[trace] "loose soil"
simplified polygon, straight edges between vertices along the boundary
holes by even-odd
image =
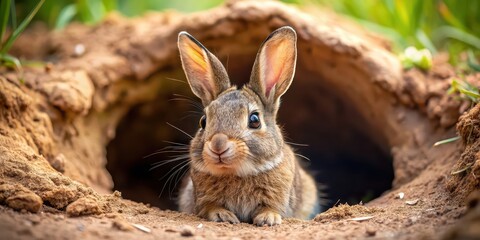
[[[62,31],[52,32],[41,26],[34,26],[21,37],[12,51],[14,55],[43,62],[26,67],[21,80],[18,73],[7,69],[0,69],[0,233],[1,239],[169,239],[184,238],[207,239],[338,239],[380,238],[399,239],[478,238],[480,207],[478,194],[480,170],[479,152],[480,108],[446,93],[452,79],[459,78],[455,69],[448,64],[445,55],[436,56],[433,69],[427,72],[414,69],[403,71],[398,60],[389,50],[388,42],[337,16],[327,14],[317,17],[287,5],[271,1],[232,1],[223,6],[206,12],[184,15],[173,13],[153,13],[137,19],[125,19],[114,14],[97,26],[71,25]],[[121,127],[125,119],[148,119],[141,116],[167,115],[169,111],[158,114],[159,109],[173,109],[168,100],[170,94],[189,92],[185,86],[179,87],[166,78],[183,79],[176,48],[176,36],[181,29],[189,31],[217,55],[227,65],[230,76],[247,79],[257,48],[268,33],[282,25],[290,25],[298,31],[299,59],[294,89],[285,96],[281,119],[286,123],[286,131],[292,138],[314,142],[311,154],[325,160],[312,159],[311,169],[333,173],[321,181],[329,188],[337,188],[337,192],[329,190],[333,207],[311,220],[286,219],[281,226],[257,227],[244,223],[236,225],[209,222],[194,216],[164,209],[171,206],[162,199],[156,207],[124,199],[113,183],[122,180],[122,161],[111,156],[123,144],[111,145],[117,135],[128,134],[128,127]],[[356,200],[354,205],[343,204],[348,201],[332,194],[345,195],[349,185],[358,187],[374,185],[375,181],[388,181],[386,185],[378,184],[376,198],[364,204]],[[368,167],[368,174],[359,176],[344,173],[348,162]],[[330,151],[359,157],[351,162],[321,154]],[[456,130],[461,137],[461,141],[434,147],[433,142],[455,136]],[[164,128],[149,131],[167,140],[177,136]],[[466,80],[478,86],[480,74],[467,74]],[[126,185],[126,190],[139,189],[138,193],[151,191],[138,184]],[[151,108],[144,107],[157,101],[162,103]],[[139,151],[132,143],[131,152]],[[384,176],[375,180],[371,175]],[[126,182],[135,180],[124,176]],[[360,182],[367,177],[370,182]]]

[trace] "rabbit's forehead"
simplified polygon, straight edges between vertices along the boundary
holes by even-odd
[[[238,90],[234,90],[236,91],[231,91],[223,94],[218,97],[215,101],[213,101],[209,107],[209,110],[212,110],[218,113],[230,113],[236,115],[240,115],[247,114],[253,111],[259,110],[259,105],[254,97],[250,96],[249,94],[244,91]]]

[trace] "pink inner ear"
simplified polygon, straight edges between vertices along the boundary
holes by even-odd
[[[267,44],[269,45],[265,46],[263,57],[264,69],[262,69],[264,78],[263,80],[265,85],[265,95],[268,99],[271,91],[280,80],[285,77],[287,69],[285,69],[285,65],[287,64],[290,59],[292,54],[287,41],[278,40]]]
[[[213,90],[213,85],[210,67],[210,63],[208,62],[207,57],[203,49],[189,39],[185,39],[185,41],[181,41],[182,54],[184,55],[183,59],[184,63],[187,67],[185,70],[188,76],[192,86],[197,93],[203,92],[204,94],[208,95],[207,98],[212,98]]]

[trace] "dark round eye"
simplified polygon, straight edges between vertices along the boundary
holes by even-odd
[[[249,118],[248,127],[253,129],[257,129],[260,128],[261,124],[259,114],[258,112],[254,112],[250,114]]]
[[[204,115],[200,118],[199,125],[202,129],[205,129],[206,123],[206,116]]]

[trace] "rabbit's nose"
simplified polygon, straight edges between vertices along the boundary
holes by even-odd
[[[211,151],[218,155],[221,155],[228,150],[229,146],[228,142],[228,138],[225,134],[219,133],[213,136],[209,144],[209,147]]]

